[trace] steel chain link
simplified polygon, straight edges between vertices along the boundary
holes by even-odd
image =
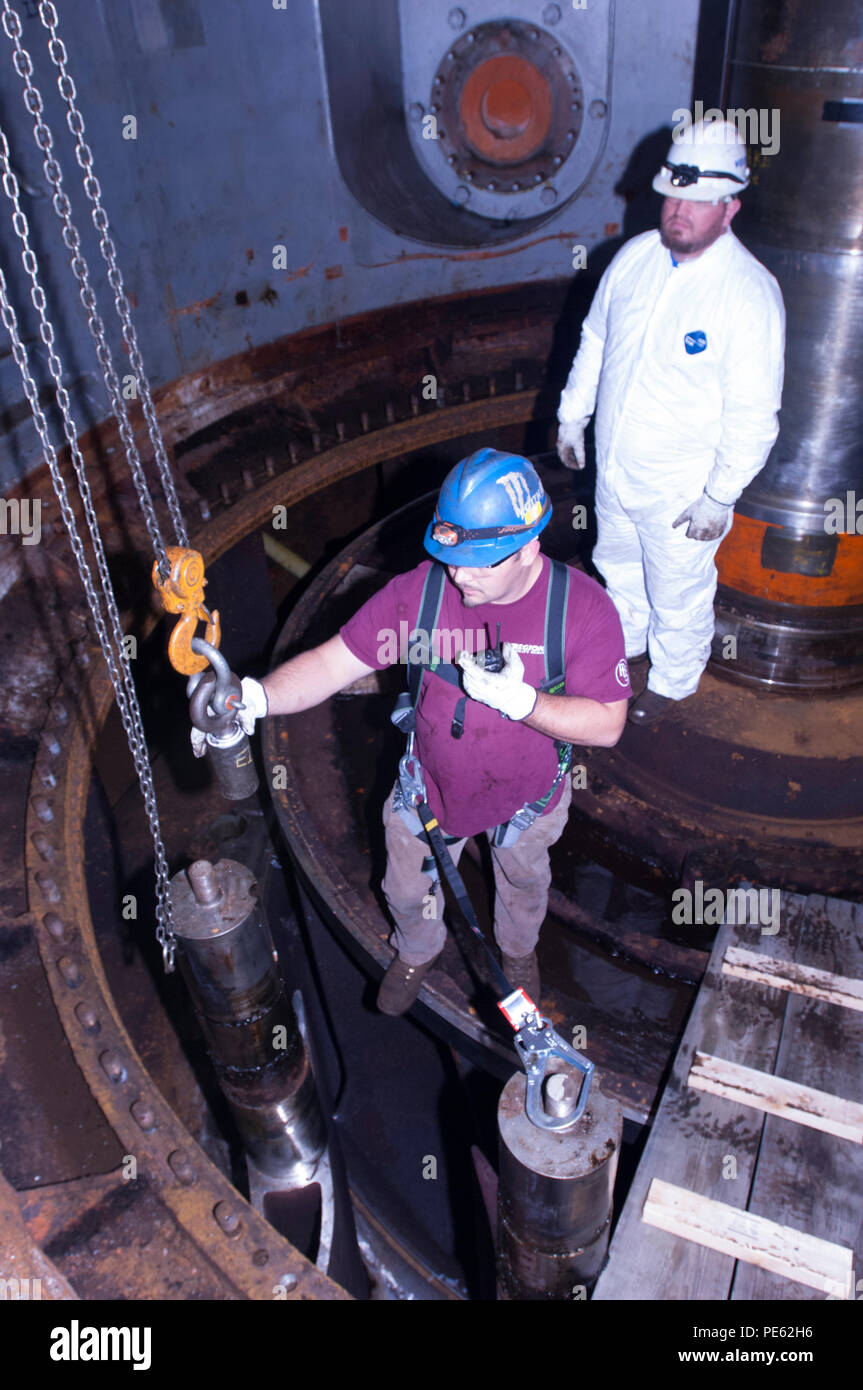
[[[43,169],[46,180],[53,190],[52,207],[63,225],[63,241],[72,254],[70,265],[80,288],[80,297],[88,316],[87,324],[95,343],[113,413],[117,422],[130,470],[161,573],[166,576],[169,568],[160,527],[121,392],[103,322],[99,313],[86,259],[82,253],[79,233],[72,220],[70,202],[62,187],[62,172],[53,152],[54,145],[52,133],[43,118],[43,103],[41,95],[32,82],[33,65],[29,54],[20,43],[21,21],[7,0],[2,0],[2,25],[13,46],[13,65],[24,83],[24,103],[34,120],[34,140],[45,156]]]
[[[115,294],[115,307],[122,324],[123,336],[136,377],[144,413],[164,493],[171,516],[177,543],[187,548],[189,544],[187,532],[151,394],[148,378],[140,352],[107,215],[101,200],[101,188],[93,169],[93,154],[84,140],[85,122],[75,100],[77,93],[75,83],[68,71],[66,46],[57,34],[58,20],[56,8],[49,0],[41,0],[39,11],[41,22],[50,34],[48,48],[51,59],[58,71],[58,88],[67,106],[67,124],[76,141],[76,157],[84,173],[83,184],[86,195],[93,205],[92,221],[100,235],[100,249],[108,269],[108,278]]]
[[[108,670],[142,791],[154,847],[156,874],[156,935],[162,949],[164,966],[168,974],[173,970],[176,944],[173,928],[168,866],[161,834],[152,775],[141,715],[100,532],[78,441],[78,431],[70,409],[69,395],[62,383],[63,367],[54,343],[54,330],[45,313],[46,297],[39,280],[38,263],[29,241],[29,225],[19,203],[18,182],[10,166],[8,141],[0,127],[0,162],[3,189],[13,206],[12,224],[22,244],[22,263],[31,283],[31,299],[40,319],[40,337],[47,350],[50,369],[88,525],[108,619],[106,623],[47,424],[29,366],[28,356],[19,333],[16,314],[8,298],[5,277],[0,269],[0,314],[10,335],[12,350],[33,415]]]

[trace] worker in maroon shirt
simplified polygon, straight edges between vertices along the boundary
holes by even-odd
[[[551,506],[533,466],[524,458],[483,447],[457,465],[445,479],[424,544],[432,559],[387,583],[328,642],[281,665],[260,683],[244,678],[242,725],[251,734],[257,717],[295,713],[314,706],[368,673],[406,659],[418,666],[417,689],[408,705],[429,805],[456,864],[467,838],[484,832],[490,839],[495,878],[494,932],[512,988],[522,986],[537,1003],[541,992],[535,951],[550,886],[549,848],[562,835],[570,803],[569,744],[613,746],[622,734],[630,689],[621,626],[614,605],[596,581],[541,554],[539,536],[551,517]],[[380,987],[377,1007],[393,1016],[408,1010],[446,941],[435,863],[416,811],[404,800],[398,780],[383,809],[388,864],[382,887],[395,925],[392,938],[396,953]],[[500,623],[501,657],[492,659]],[[419,621],[424,611],[434,615],[425,631]],[[413,639],[406,653],[404,635]]]

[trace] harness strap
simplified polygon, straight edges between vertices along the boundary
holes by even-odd
[[[462,916],[473,935],[478,939],[486,954],[493,978],[502,998],[512,995],[513,989],[492,951],[481,929],[462,878],[449,852],[444,835],[427,802],[423,800],[415,807],[425,833],[440,867],[455,897]]]
[[[570,580],[569,571],[563,563],[550,558],[550,572],[546,603],[544,638],[545,677],[538,689],[551,694],[563,693],[565,687],[565,657],[566,617]],[[408,695],[399,697],[394,720],[407,734],[415,728],[416,711],[424,675],[427,671],[461,691],[460,671],[453,663],[436,661],[432,651],[428,662],[408,661]],[[508,821],[495,828],[494,843],[500,845],[510,827],[519,832],[545,811],[570,765],[572,745],[555,740],[559,768],[550,787],[543,797],[523,805]],[[445,583],[445,568],[438,562],[433,562],[425,578],[416,628],[410,638],[419,633],[431,647],[439,618]],[[461,692],[453,713],[450,732],[453,738],[461,738],[465,728],[466,696]]]

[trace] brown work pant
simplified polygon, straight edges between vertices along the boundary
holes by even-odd
[[[509,850],[491,846],[495,883],[494,934],[502,953],[515,958],[526,956],[535,948],[546,913],[551,876],[548,850],[560,837],[565,826],[571,799],[571,783],[567,774],[559,802],[552,811],[538,818]],[[395,925],[391,940],[400,958],[409,965],[420,965],[434,958],[443,947],[447,931],[442,919],[443,900],[441,887],[432,896],[432,880],[422,872],[422,863],[431,850],[424,835],[414,836],[394,809],[392,792],[385,803],[383,818],[386,835],[387,866],[382,888]],[[448,847],[453,860],[457,864],[467,839],[461,839]]]

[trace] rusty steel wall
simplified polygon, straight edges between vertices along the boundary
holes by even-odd
[[[574,244],[588,252],[636,229],[637,189],[648,187],[656,156],[644,157],[644,141],[663,143],[674,109],[690,102],[700,9],[722,16],[728,0],[590,0],[590,24],[606,16],[614,46],[607,109],[583,120],[608,126],[604,149],[574,194],[570,185],[533,231],[491,220],[471,233],[472,247],[454,250],[432,216],[409,227],[386,225],[370,188],[378,176],[367,139],[368,128],[385,133],[386,149],[404,146],[391,178],[405,186],[403,205],[415,211],[419,175],[404,126],[411,113],[410,62],[400,63],[418,29],[443,62],[454,39],[496,12],[485,0],[473,7],[410,0],[206,0],[129,0],[123,5],[64,0],[60,24],[134,312],[145,364],[155,386],[312,325],[336,321],[381,306],[572,274]],[[78,427],[86,430],[109,413],[98,369],[45,185],[8,38],[0,31],[0,123],[6,131],[42,271]],[[24,45],[31,54],[86,253],[101,279],[101,262],[35,0],[16,0]],[[40,451],[4,330],[0,344],[0,492],[30,470]],[[40,385],[45,364],[5,198],[0,197],[0,253]],[[519,0],[498,8],[499,17],[528,21],[564,43],[579,61],[581,6]],[[376,103],[357,88],[373,54],[387,63],[388,95]],[[359,15],[366,51],[343,40]],[[466,15],[458,32],[449,21],[454,9]],[[106,319],[111,306],[107,293],[100,302]]]

